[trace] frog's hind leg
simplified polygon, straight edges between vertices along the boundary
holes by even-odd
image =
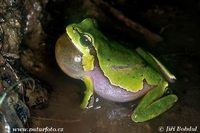
[[[146,51],[141,48],[137,48],[136,50],[139,55],[150,65],[158,72],[162,73],[166,79],[170,82],[173,82],[176,78],[161,62],[155,57],[150,53]]]
[[[168,83],[167,82],[163,82],[158,85],[158,86],[147,93],[143,98],[139,104],[134,111],[131,117],[133,121],[138,122],[143,122],[151,119],[156,117],[157,116],[161,114],[173,106],[173,105],[178,99],[176,95],[172,94],[162,97],[162,96],[165,92],[168,85]]]

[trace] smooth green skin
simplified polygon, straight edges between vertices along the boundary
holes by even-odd
[[[168,85],[167,81],[174,80],[175,76],[168,71],[154,56],[140,48],[139,48],[134,51],[128,50],[118,43],[110,40],[103,35],[97,28],[95,20],[90,18],[87,18],[80,23],[68,25],[66,29],[68,35],[72,42],[75,46],[82,54],[82,63],[84,71],[88,71],[93,70],[94,66],[94,57],[91,53],[91,49],[95,50],[96,56],[98,60],[99,65],[105,76],[108,78],[112,85],[118,86],[128,91],[136,92],[143,89],[143,85],[145,80],[149,85],[155,86],[155,88],[151,89],[143,98],[134,111],[131,117],[133,121],[137,122],[141,122],[149,120],[161,114],[171,107],[178,100],[177,96],[172,94],[162,97],[165,92]],[[86,86],[85,96],[81,105],[82,108],[87,108],[88,102],[93,93],[93,83],[90,77],[83,77],[83,81],[85,82]]]

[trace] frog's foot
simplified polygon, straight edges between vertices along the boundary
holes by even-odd
[[[147,93],[143,98],[139,104],[134,111],[131,117],[134,122],[143,122],[151,119],[156,117],[164,112],[173,106],[173,105],[178,99],[176,95],[172,94],[165,96],[161,98],[160,98],[164,93],[168,84],[166,82],[162,82],[164,83],[158,85],[158,86]]]
[[[88,106],[90,99],[93,94],[93,83],[90,77],[86,76],[83,78],[83,80],[86,86],[86,89],[84,93],[84,97],[82,103],[81,102],[81,107],[82,109],[86,109]]]

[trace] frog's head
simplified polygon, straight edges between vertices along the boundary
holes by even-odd
[[[84,74],[86,69],[87,70],[91,70],[93,66],[94,61],[93,60],[93,56],[91,53],[91,51],[94,39],[91,33],[95,28],[96,26],[95,21],[92,19],[88,18],[77,24],[72,24],[68,25],[66,29],[66,33],[61,36],[57,41],[56,43],[55,54],[57,62],[61,69],[68,75],[74,78],[81,78]]]
[[[87,19],[84,19],[81,23],[68,25],[66,29],[67,34],[69,38],[70,38],[72,42],[75,46],[83,55],[87,55],[90,54],[92,46],[93,46],[94,40],[94,34],[93,32],[96,28],[96,24],[95,20],[90,18],[85,18]]]

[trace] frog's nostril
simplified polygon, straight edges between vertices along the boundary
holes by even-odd
[[[67,34],[63,34],[57,41],[56,43],[55,52],[56,59],[59,66],[63,71],[64,72],[68,75],[74,78],[81,78],[84,73],[81,60],[82,60],[82,55],[75,47],[71,41],[68,37]]]

